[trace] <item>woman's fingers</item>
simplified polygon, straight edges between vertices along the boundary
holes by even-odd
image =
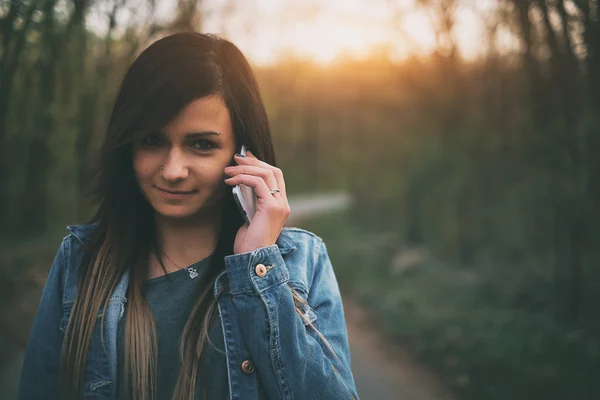
[[[261,177],[265,182],[270,189],[279,188],[279,185],[275,177],[273,172],[269,169],[254,166],[250,165],[239,165],[225,168],[225,173],[231,176],[235,176],[241,174],[252,175]]]
[[[288,209],[287,203],[280,198],[276,198],[277,192],[275,195],[271,194],[270,190],[263,178],[253,175],[239,174],[225,180],[226,183],[231,186],[236,185],[243,184],[253,188],[257,196],[273,206],[280,208],[284,211]]]
[[[247,165],[259,167],[264,168],[270,170],[273,174],[275,178],[277,186],[276,186],[280,191],[283,198],[287,200],[287,195],[284,177],[283,173],[280,169],[260,160],[253,155],[250,151],[246,151],[246,157],[240,157],[236,155],[236,162],[241,165]]]
[[[242,184],[249,186],[253,189],[258,198],[257,211],[254,218],[243,235],[237,234],[234,246],[234,252],[238,253],[251,251],[258,248],[274,244],[290,214],[290,209],[287,199],[284,180],[281,170],[259,160],[248,151],[246,157],[235,156],[235,160],[238,165],[226,168],[225,173],[233,177],[224,180],[230,186]],[[271,189],[278,189],[279,192],[272,193]]]

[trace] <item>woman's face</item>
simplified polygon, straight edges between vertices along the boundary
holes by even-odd
[[[236,149],[229,111],[220,96],[208,96],[189,103],[178,116],[160,131],[152,133],[134,142],[133,149],[133,165],[135,176],[142,193],[158,214],[164,217],[178,219],[197,216],[205,212],[210,212],[220,203],[229,188],[224,182],[224,168],[231,164]]]

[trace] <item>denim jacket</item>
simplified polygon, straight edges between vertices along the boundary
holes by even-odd
[[[337,281],[324,242],[312,233],[296,228],[284,228],[275,245],[225,257],[225,269],[218,277],[214,286],[214,295],[225,289],[218,302],[218,310],[224,339],[230,400],[287,399],[358,399],[350,364],[350,356],[343,307]],[[59,373],[62,341],[75,297],[80,256],[77,250],[95,225],[67,226],[69,233],[62,242],[50,271],[31,330],[22,371],[19,399],[57,399],[59,395]],[[84,379],[84,399],[115,399],[117,384],[117,328],[127,303],[126,295],[129,277],[126,272],[110,297],[102,326],[99,317],[89,348]],[[294,288],[308,303],[300,311],[327,340],[338,356],[333,356],[316,333],[295,311],[293,298],[289,287]]]

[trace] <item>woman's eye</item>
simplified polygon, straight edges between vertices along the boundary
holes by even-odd
[[[159,136],[153,135],[149,136],[148,136],[142,139],[142,143],[147,146],[158,146],[162,144],[162,140]]]
[[[213,143],[207,140],[199,140],[195,142],[192,147],[199,150],[205,151],[213,149],[215,147]]]

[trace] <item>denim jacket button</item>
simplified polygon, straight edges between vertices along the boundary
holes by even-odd
[[[241,367],[243,372],[247,374],[250,374],[254,372],[255,368],[253,364],[250,360],[246,360],[242,362]]]
[[[266,266],[262,264],[258,264],[255,268],[255,272],[257,276],[262,277],[266,276],[267,272]]]

